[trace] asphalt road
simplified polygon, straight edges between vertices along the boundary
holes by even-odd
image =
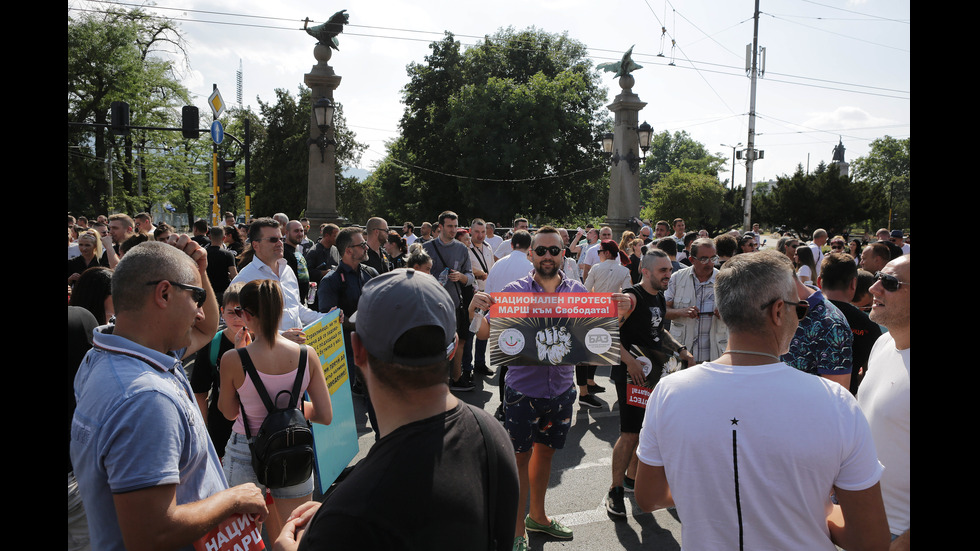
[[[618,408],[614,386],[608,379],[609,367],[599,367],[596,381],[607,390],[597,395],[606,405],[602,408],[584,408],[576,405],[576,413],[564,448],[555,454],[546,502],[546,512],[574,530],[574,539],[566,541],[554,540],[536,533],[529,533],[530,550],[596,550],[615,549],[638,550],[680,550],[680,525],[675,511],[662,510],[649,514],[641,512],[627,493],[627,519],[614,519],[605,511],[604,500],[610,484],[612,448],[619,434]],[[500,403],[497,388],[498,376],[477,378],[475,390],[468,392],[455,392],[456,396],[469,404],[483,408],[492,414]],[[374,441],[374,435],[369,426],[363,400],[355,397],[354,404],[358,430],[360,451],[352,463],[364,458]]]

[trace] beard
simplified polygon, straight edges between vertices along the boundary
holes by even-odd
[[[558,276],[558,263],[554,261],[543,261],[545,260],[539,262],[535,269],[536,272],[541,278],[550,279]]]

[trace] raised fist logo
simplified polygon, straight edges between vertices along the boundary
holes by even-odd
[[[550,327],[536,332],[536,341],[539,361],[547,361],[553,365],[560,365],[563,357],[571,351],[571,336],[567,331],[565,327]]]

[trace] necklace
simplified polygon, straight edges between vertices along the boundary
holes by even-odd
[[[777,361],[780,361],[778,356],[772,354],[761,352],[756,351],[740,350],[726,350],[723,354],[732,354],[736,353],[741,354],[755,355],[767,357],[771,358]]]

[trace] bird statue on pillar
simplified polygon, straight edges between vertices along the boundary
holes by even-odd
[[[634,62],[631,57],[632,51],[635,45],[625,52],[622,58],[619,62],[610,62],[597,65],[597,69],[601,69],[608,72],[615,72],[614,76],[618,77],[629,76],[631,72],[641,69],[642,66]]]
[[[337,12],[330,17],[325,23],[311,27],[306,27],[310,21],[308,18],[304,21],[304,30],[311,36],[317,39],[320,44],[326,45],[335,50],[339,50],[339,42],[336,36],[343,32],[344,25],[348,24],[349,20],[349,16],[346,9]]]

